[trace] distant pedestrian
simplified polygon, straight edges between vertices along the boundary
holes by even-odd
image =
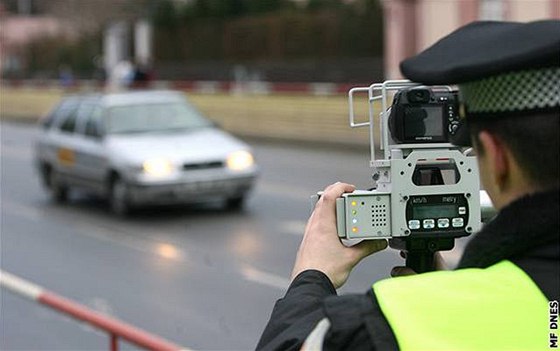
[[[131,84],[133,80],[134,76],[134,67],[131,62],[127,60],[123,60],[116,64],[111,71],[110,74],[108,83],[111,90],[120,90],[127,89]]]
[[[74,83],[74,76],[72,70],[72,69],[69,65],[65,64],[59,67],[59,72],[58,72],[60,84],[62,88],[67,88],[71,87]]]

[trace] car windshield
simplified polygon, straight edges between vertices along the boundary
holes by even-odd
[[[109,134],[130,133],[138,133],[160,131],[172,131],[207,127],[211,126],[211,122],[205,118],[194,108],[183,102],[166,102],[164,103],[155,103],[135,104],[111,107],[108,114],[108,118],[106,122],[106,129]]]

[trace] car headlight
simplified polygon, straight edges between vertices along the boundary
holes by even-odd
[[[254,159],[251,153],[247,151],[241,150],[243,151],[237,151],[230,154],[227,159],[227,166],[229,169],[237,171],[246,169],[250,167],[254,164]]]
[[[170,174],[174,171],[174,167],[172,163],[168,160],[164,159],[148,159],[143,164],[143,172],[151,176],[158,176],[156,177],[166,176]]]

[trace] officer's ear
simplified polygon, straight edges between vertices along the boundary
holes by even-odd
[[[483,130],[478,133],[478,153],[480,161],[484,164],[485,171],[487,172],[486,176],[488,180],[492,181],[495,188],[503,191],[507,185],[508,177],[510,176],[511,164],[510,153],[505,143],[497,136],[485,130]]]

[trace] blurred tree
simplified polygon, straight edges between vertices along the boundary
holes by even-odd
[[[38,12],[60,18],[66,21],[74,23],[78,32],[94,32],[102,29],[108,21],[119,19],[135,19],[146,15],[156,0],[35,0],[35,5]]]
[[[156,66],[172,63],[179,67],[187,62],[224,62],[232,64],[247,64],[263,62],[282,62],[298,60],[317,62],[328,59],[380,57],[383,45],[381,0],[171,0],[34,0],[35,11],[72,21],[78,35],[72,40],[76,40],[83,36],[101,35],[103,29],[111,20],[126,20],[130,23],[139,18],[149,17],[154,25],[154,57]],[[58,47],[55,41],[48,42],[56,49],[58,59],[77,66],[83,71],[90,69],[89,57],[93,54],[90,47],[84,48],[82,42],[72,44],[60,37]],[[50,55],[41,58],[39,52],[50,47],[34,45],[32,61],[35,68],[53,66],[44,62]],[[11,7],[16,6],[17,0],[0,0]],[[93,47],[97,48],[96,56],[101,54],[101,38]],[[76,50],[84,50],[84,55],[78,54]]]
[[[183,17],[188,21],[193,19],[210,18],[220,18],[224,19],[259,14],[270,13],[288,9],[292,9],[296,7],[293,0],[211,0],[193,0],[185,5],[183,11]]]
[[[352,6],[346,6],[341,13],[340,28],[340,41],[341,45],[340,50],[347,56],[353,57],[366,55],[368,52],[372,56],[381,56],[383,48],[383,18],[381,5],[378,0],[356,0]]]
[[[318,11],[328,9],[332,9],[339,10],[345,7],[349,6],[343,2],[339,0],[308,0],[305,9],[312,12],[314,11]]]
[[[56,78],[57,73],[63,65],[70,67],[75,75],[82,78],[91,78],[96,67],[94,60],[97,55],[101,52],[101,36],[98,34],[90,34],[84,36],[77,40],[72,40],[56,37],[48,37],[42,38],[33,42],[26,47],[27,55],[27,75],[32,77],[38,75],[48,78]]]
[[[179,16],[175,7],[174,3],[170,0],[159,0],[154,7],[152,18],[154,25],[160,28],[169,29],[174,29],[178,24],[179,20]]]
[[[40,3],[36,0],[0,0],[0,2],[4,7],[8,11],[15,14],[26,15],[36,15],[41,14],[40,6],[37,5]]]
[[[184,56],[182,53],[182,46],[176,44],[180,42],[181,34],[181,29],[178,28],[180,20],[179,13],[174,2],[170,0],[157,0],[152,3],[152,20],[155,27],[156,28],[154,40],[154,49],[160,59],[173,61],[182,59]]]
[[[382,11],[378,0],[309,0],[301,7],[293,0],[193,0],[186,3],[181,7],[169,0],[159,0],[159,9],[154,15],[157,35],[156,46],[156,60],[184,59],[243,60],[259,59],[278,60],[297,58],[359,57],[380,56],[382,47]],[[181,32],[180,40],[167,29],[177,21],[177,16],[183,18],[175,32]]]
[[[250,13],[254,14],[265,13],[269,13],[281,10],[291,6],[293,3],[292,1],[278,0],[247,0],[247,6]]]

